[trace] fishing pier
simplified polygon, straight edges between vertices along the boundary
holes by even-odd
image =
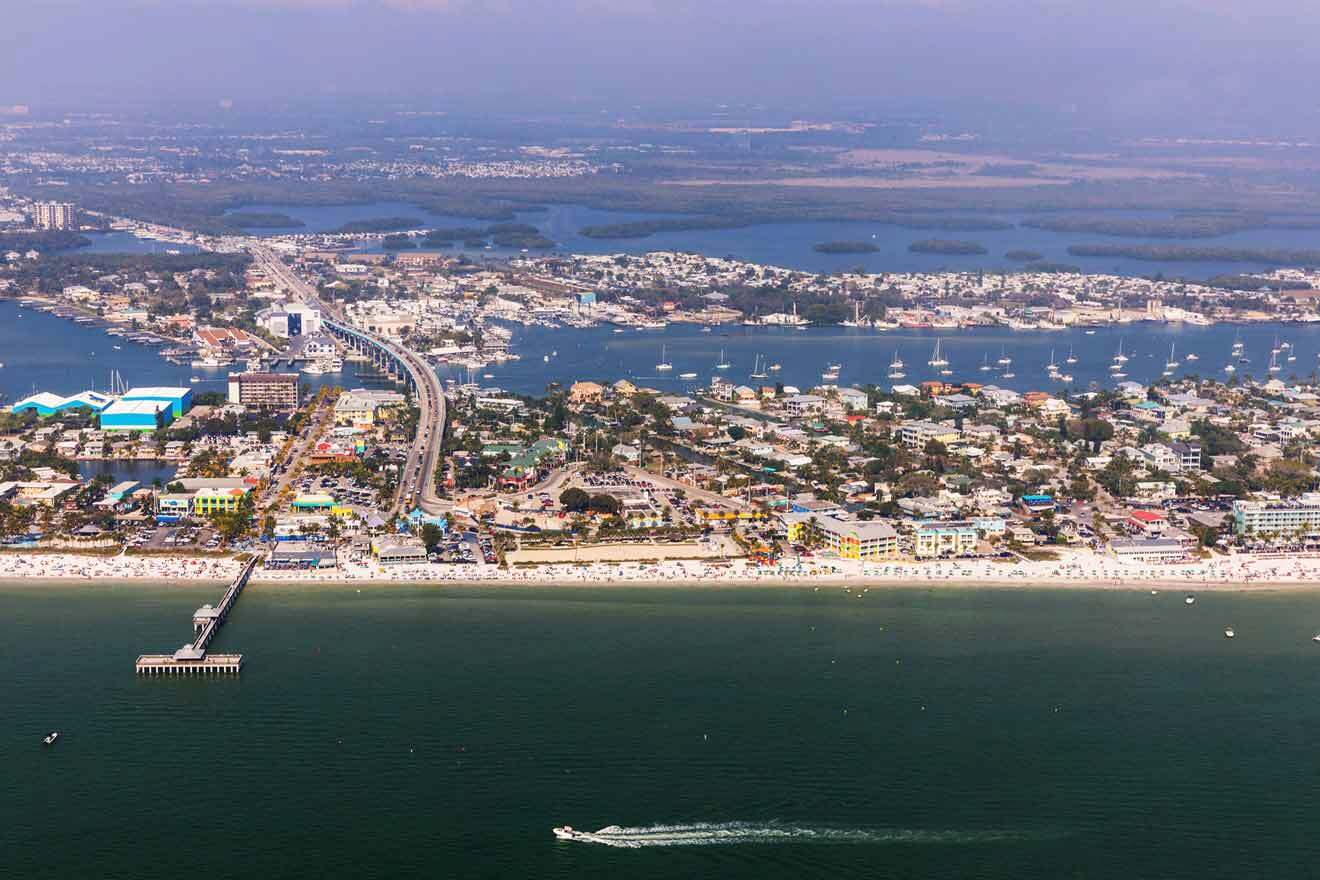
[[[209,654],[207,649],[232,609],[255,568],[258,560],[254,556],[227,588],[218,605],[204,605],[195,612],[193,618],[194,639],[171,654],[144,654],[137,657],[135,669],[138,675],[167,676],[203,676],[238,675],[244,657],[240,654]]]

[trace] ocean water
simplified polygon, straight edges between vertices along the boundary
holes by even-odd
[[[1320,248],[1320,230],[1292,229],[1247,230],[1209,238],[1153,239],[1052,231],[1019,226],[1002,230],[919,230],[868,222],[810,222],[766,224],[731,229],[670,231],[633,239],[594,239],[580,235],[582,227],[652,219],[672,219],[675,215],[605,211],[574,204],[555,204],[542,211],[521,213],[516,220],[536,226],[556,243],[556,252],[587,254],[641,253],[664,250],[691,251],[714,257],[728,257],[813,272],[835,272],[862,265],[869,272],[897,272],[1018,268],[1021,264],[1004,258],[1007,251],[1026,248],[1040,253],[1048,261],[1078,266],[1084,271],[1146,277],[1157,274],[1203,280],[1214,275],[1257,272],[1269,268],[1263,265],[1212,261],[1162,262],[1110,257],[1081,257],[1068,254],[1067,247],[1078,244],[1123,243],[1251,248]],[[402,216],[417,218],[426,226],[468,227],[489,225],[487,221],[429,213],[401,201],[368,204],[306,207],[274,204],[251,205],[235,210],[279,212],[302,220],[305,226],[291,229],[250,230],[254,234],[330,232],[350,221]],[[907,250],[912,242],[929,238],[968,240],[980,243],[989,251],[984,255],[918,254]],[[820,242],[865,240],[878,248],[867,254],[820,254],[813,249]],[[510,249],[466,250],[459,241],[446,250],[480,256],[506,257],[517,252]],[[1173,216],[1170,212],[1115,211],[1112,216],[1163,219]],[[1033,215],[1009,212],[986,216],[1017,224]]]
[[[697,326],[674,324],[662,330],[630,330],[615,334],[610,326],[582,329],[514,328],[513,349],[522,359],[488,367],[472,377],[477,381],[525,394],[541,395],[550,381],[566,386],[582,378],[610,382],[623,378],[667,392],[685,392],[706,386],[714,376],[754,386],[779,382],[806,389],[821,383],[825,366],[840,364],[839,385],[919,383],[925,379],[993,384],[1018,390],[1078,391],[1112,388],[1117,381],[1151,382],[1161,378],[1172,347],[1179,364],[1174,377],[1199,376],[1224,381],[1230,378],[1310,378],[1320,364],[1320,325],[1276,324],[1193,326],[1141,323],[1098,328],[1091,336],[1080,330],[1042,332],[989,328],[950,331],[920,330],[881,331],[833,326],[797,330],[729,325],[703,334]],[[1268,363],[1276,340],[1290,342],[1296,360],[1288,362],[1286,352],[1279,355],[1280,372],[1269,374]],[[953,373],[946,377],[928,365],[937,338]],[[1047,379],[1046,367],[1052,355],[1062,370],[1075,378],[1068,386]],[[782,371],[759,381],[751,377],[758,356],[766,363],[781,363]],[[1013,359],[1014,378],[1004,378],[1002,369],[980,370],[982,363],[994,364],[1003,352]],[[1115,379],[1109,369],[1120,345],[1127,358],[1125,380]],[[896,352],[905,364],[905,379],[889,380],[887,367]],[[1250,364],[1239,364],[1229,355],[1235,339],[1241,339]],[[469,377],[463,368],[440,366],[440,376],[462,381]],[[674,369],[666,374],[655,371],[663,348]],[[725,372],[714,369],[722,349],[730,367]],[[685,371],[698,374],[692,381],[679,378]],[[1232,359],[1234,375],[1222,370]],[[1078,361],[1066,364],[1070,349]],[[1187,354],[1197,354],[1197,361],[1184,361]]]
[[[160,356],[161,347],[146,346],[107,335],[101,326],[82,325],[0,298],[0,396],[7,405],[41,390],[68,396],[89,389],[105,390],[110,387],[111,370],[117,370],[129,386],[188,386],[198,393],[206,391],[225,391],[228,368],[207,370],[168,362]],[[346,363],[341,374],[302,377],[301,384],[308,389],[325,385],[385,387],[389,380],[365,365]],[[195,375],[201,382],[190,382]]]
[[[858,599],[840,590],[609,588],[250,588],[215,646],[244,653],[248,663],[238,680],[138,680],[131,669],[137,653],[173,648],[187,637],[192,609],[219,594],[215,586],[0,586],[0,744],[7,782],[0,809],[6,875],[18,877],[355,877],[1104,878],[1310,877],[1320,844],[1314,832],[1320,687],[1312,636],[1320,624],[1316,594],[1204,594],[1190,607],[1175,593],[1019,590],[873,590]],[[557,842],[550,828],[565,823],[602,834],[599,842]],[[49,729],[64,731],[53,749],[39,743]]]

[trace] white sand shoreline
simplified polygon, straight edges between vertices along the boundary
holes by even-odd
[[[420,565],[381,569],[373,563],[351,562],[330,571],[256,571],[251,586],[387,586],[391,585],[572,587],[580,586],[852,588],[864,590],[909,587],[925,589],[1144,590],[1255,592],[1320,589],[1320,557],[1257,558],[1240,556],[1169,565],[1127,563],[1091,553],[1067,553],[1058,560],[1003,562],[964,560],[932,562],[860,562],[817,558],[795,567],[761,568],[739,559],[726,563],[692,560],[639,563],[550,564],[510,569],[476,565]],[[222,584],[238,573],[241,563],[227,558],[106,556],[48,553],[0,553],[0,584],[21,585],[29,582],[83,584],[100,582]]]

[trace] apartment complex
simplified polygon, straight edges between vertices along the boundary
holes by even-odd
[[[230,374],[228,378],[228,399],[230,403],[258,409],[279,410],[294,410],[298,404],[298,373],[275,373],[253,372],[252,373]]]
[[[1251,500],[1238,500],[1233,503],[1234,532],[1239,535],[1268,534],[1283,536],[1299,534],[1312,534],[1320,532],[1320,493],[1306,493],[1296,498],[1255,501]]]
[[[802,541],[814,532],[819,537],[826,549],[833,551],[841,558],[859,560],[883,559],[896,558],[898,553],[898,536],[894,528],[886,522],[876,521],[845,521],[832,516],[800,513],[784,514],[789,541]]]
[[[71,203],[51,202],[36,202],[33,207],[33,225],[40,229],[53,230],[72,230],[78,227],[76,208]]]

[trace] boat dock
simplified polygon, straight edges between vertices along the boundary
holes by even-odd
[[[208,654],[207,649],[234,606],[258,561],[254,556],[231,583],[217,605],[205,604],[195,612],[193,617],[194,639],[171,654],[148,654],[138,656],[135,667],[138,675],[238,675],[243,661],[242,654]]]

